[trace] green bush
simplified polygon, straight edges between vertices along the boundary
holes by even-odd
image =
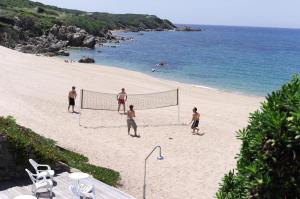
[[[63,16],[62,20],[65,25],[71,25],[79,27],[86,30],[88,32],[92,34],[96,35],[105,27],[105,23],[96,20],[88,16],[80,16],[68,15],[64,17]]]
[[[298,76],[295,76],[290,82],[285,85],[279,90],[267,96],[266,100],[262,105],[261,110],[257,111],[250,115],[249,125],[245,129],[238,131],[238,139],[242,140],[242,145],[241,150],[237,157],[237,172],[230,171],[223,179],[223,181],[216,196],[220,199],[234,199],[238,198],[243,199],[249,198],[266,199],[295,199],[300,198],[300,82]]]
[[[69,166],[90,174],[95,178],[105,183],[113,186],[117,186],[119,182],[120,178],[120,174],[117,172],[107,168],[104,168],[89,164],[88,162],[88,158],[82,155],[65,149],[57,146],[55,141],[52,140],[39,135],[35,133],[30,129],[21,126],[17,124],[15,120],[12,116],[6,117],[0,117],[0,133],[5,135],[10,145],[11,150],[17,155],[16,161],[17,160],[16,164],[21,168],[19,172],[25,173],[23,169],[29,167],[28,159],[32,158],[39,162],[51,165],[55,165],[59,162],[63,162]]]

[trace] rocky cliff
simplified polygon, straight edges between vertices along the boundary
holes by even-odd
[[[68,46],[94,48],[95,44],[104,42],[108,40],[117,40],[109,31],[117,29],[137,31],[148,30],[160,30],[173,29],[176,27],[170,21],[161,19],[153,15],[125,14],[113,14],[96,12],[92,13],[76,10],[65,9],[46,5],[40,3],[27,0],[0,0],[0,45],[11,48],[15,48],[23,52],[36,53],[42,53],[50,55],[57,54],[64,54],[61,50]]]

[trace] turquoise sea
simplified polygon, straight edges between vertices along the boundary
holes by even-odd
[[[196,25],[192,27],[205,29],[200,32],[152,32],[132,33],[117,33],[126,37],[131,37],[134,39],[115,44],[107,44],[115,46],[117,48],[105,47],[97,48],[94,50],[75,50],[71,51],[70,59],[77,59],[82,56],[90,56],[94,58],[98,64],[118,67],[141,72],[157,77],[197,85],[210,87],[222,90],[254,95],[264,96],[268,93],[279,88],[284,83],[291,79],[293,75],[300,73],[300,29],[295,29],[240,27]],[[154,66],[161,62],[169,63],[163,67]],[[159,69],[153,73],[153,69]]]

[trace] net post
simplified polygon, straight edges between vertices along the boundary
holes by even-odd
[[[83,103],[83,89],[81,89],[80,96],[80,107],[79,120],[79,126],[81,126],[81,118]]]
[[[180,109],[179,96],[179,88],[177,88],[177,100],[178,114],[178,124],[180,124]]]
[[[80,94],[81,100],[81,110],[83,107],[83,89],[81,89],[81,96]]]

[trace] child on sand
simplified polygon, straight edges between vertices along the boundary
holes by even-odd
[[[192,111],[193,111],[191,123],[190,121],[190,125],[192,122],[191,129],[194,131],[191,133],[195,134],[195,130],[196,130],[198,134],[199,130],[199,129],[198,127],[200,118],[200,114],[197,112],[197,108],[195,106]]]
[[[127,113],[127,123],[128,131],[128,135],[130,135],[130,131],[131,127],[134,129],[134,133],[135,133],[133,137],[139,137],[141,136],[137,135],[137,126],[133,118],[135,117],[135,110],[134,112],[133,107],[135,106],[131,105],[129,107],[130,110]]]

